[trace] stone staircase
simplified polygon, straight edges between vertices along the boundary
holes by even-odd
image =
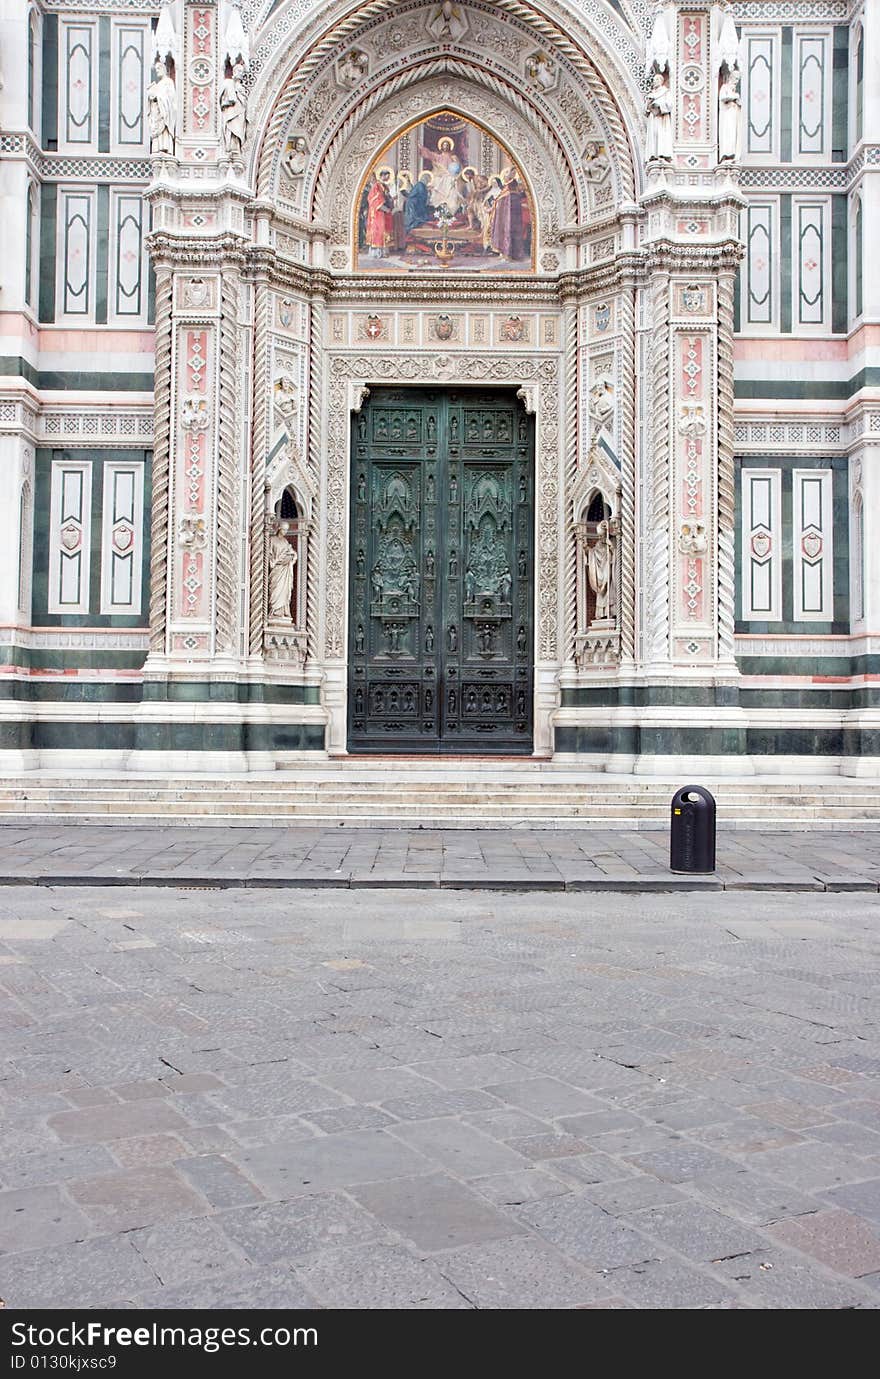
[[[590,773],[563,763],[507,760],[381,758],[369,761],[341,760],[305,765],[286,764],[273,773],[233,775],[32,772],[0,777],[0,823],[49,822],[108,824],[260,826],[285,824],[399,828],[578,828],[647,830],[667,827],[671,795],[676,787],[690,781]],[[736,829],[880,829],[880,784],[842,777],[753,777],[696,778],[716,795],[719,822]]]

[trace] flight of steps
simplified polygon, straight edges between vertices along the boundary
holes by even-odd
[[[654,829],[668,826],[670,801],[674,788],[689,781],[606,775],[543,762],[450,760],[427,764],[423,761],[384,759],[370,763],[338,761],[249,775],[162,775],[29,772],[0,778],[0,824],[28,822],[250,826],[288,824],[407,828],[553,828]],[[716,795],[719,823],[736,829],[880,828],[880,784],[847,778],[729,778],[701,781]]]

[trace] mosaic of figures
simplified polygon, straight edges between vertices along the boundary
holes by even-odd
[[[533,211],[522,173],[510,154],[477,124],[450,112],[440,112],[410,129],[384,147],[372,163],[358,201],[356,223],[357,264],[360,269],[398,272],[421,268],[489,273],[530,271],[532,267]]]

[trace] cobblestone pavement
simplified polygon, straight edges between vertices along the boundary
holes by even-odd
[[[712,878],[675,878],[668,868],[669,833],[556,829],[426,830],[363,829],[334,826],[247,827],[211,826],[128,827],[124,825],[0,824],[0,885],[23,881],[59,884],[187,884],[279,886],[514,888],[551,890],[670,889],[878,890],[880,883],[880,831],[720,831],[717,874]]]
[[[506,895],[395,891],[102,889],[82,888],[6,887],[0,894],[0,1294],[9,1307],[364,1308],[876,1308],[880,1294],[880,1042],[877,989],[878,895]]]

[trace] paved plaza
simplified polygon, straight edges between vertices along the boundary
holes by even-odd
[[[258,826],[154,826],[0,823],[0,884],[31,883],[125,885],[140,882],[157,885],[374,887],[575,890],[725,889],[877,891],[880,886],[880,830],[719,830],[717,873],[711,877],[675,877],[669,870],[669,833],[620,829],[381,829],[326,825]]]
[[[0,1295],[8,1307],[259,1308],[875,1308],[880,1300],[880,1045],[877,990],[880,897],[875,894],[503,894],[408,890],[93,888],[5,887],[0,894],[0,1016],[3,1032],[0,1134]]]

